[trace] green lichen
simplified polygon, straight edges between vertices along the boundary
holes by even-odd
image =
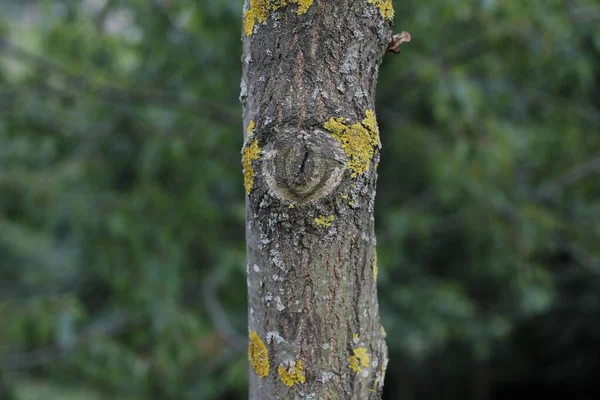
[[[360,348],[353,349],[353,355],[348,358],[349,366],[353,371],[357,373],[361,373],[363,368],[368,367],[370,362],[370,358],[367,352],[367,349],[363,347],[358,347]]]
[[[333,137],[338,141],[348,158],[347,167],[352,171],[351,176],[354,178],[368,171],[370,166],[370,162],[374,155],[376,150],[380,145],[378,128],[375,116],[373,110],[367,110],[365,119],[360,123],[348,125],[343,118],[335,118],[331,117],[324,125],[325,129],[332,133]]]
[[[249,337],[250,339],[248,349],[248,355],[249,361],[253,369],[256,373],[260,379],[268,376],[270,368],[269,364],[268,351],[264,343],[259,336],[255,331],[249,331]]]
[[[392,0],[368,0],[369,3],[377,7],[384,18],[388,20],[392,20],[394,16],[394,11],[393,7]]]
[[[250,194],[254,181],[255,174],[255,170],[253,169],[252,162],[260,158],[261,149],[259,147],[257,139],[253,139],[249,144],[244,147],[242,160],[243,164],[244,184],[247,194]]]
[[[253,34],[255,23],[264,24],[272,13],[286,6],[294,4],[298,6],[296,13],[298,15],[305,14],[312,5],[315,0],[250,0],[250,4],[244,15],[244,30],[247,36],[251,36]]]
[[[282,382],[286,385],[291,387],[297,384],[301,384],[305,383],[306,379],[304,374],[301,360],[296,360],[295,366],[291,366],[287,368],[280,365],[278,368],[278,373]]]
[[[316,218],[314,218],[315,223],[320,227],[329,228],[332,224],[335,219],[334,215],[330,215],[326,217],[324,216],[320,216]]]

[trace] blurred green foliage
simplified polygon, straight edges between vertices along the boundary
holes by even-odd
[[[0,0],[0,391],[0,399],[241,399],[247,397],[244,206],[239,150],[243,141],[239,100],[242,1],[151,0],[17,1]],[[385,398],[420,399],[511,398],[528,384],[540,394],[561,392],[573,398],[594,385],[600,347],[600,9],[597,1],[406,0],[395,2],[397,31],[409,30],[413,38],[399,56],[387,55],[380,73],[377,109],[384,147],[379,172],[376,224],[380,270],[380,306],[391,352]]]

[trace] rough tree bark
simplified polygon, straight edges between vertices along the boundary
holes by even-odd
[[[245,0],[244,11],[242,103],[244,107],[245,139],[243,150],[244,181],[247,193],[247,251],[249,318],[250,399],[380,399],[388,358],[384,330],[380,324],[376,289],[377,269],[373,211],[380,144],[374,109],[375,88],[379,65],[390,41],[393,12],[391,0]]]

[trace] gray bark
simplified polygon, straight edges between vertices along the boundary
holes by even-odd
[[[250,399],[380,399],[387,362],[387,348],[379,318],[376,281],[376,259],[373,209],[380,144],[374,119],[368,117],[374,108],[375,88],[379,66],[391,37],[390,15],[383,12],[388,0],[257,0],[246,0],[242,92],[246,135],[243,153],[245,181],[247,192],[247,253],[249,320]]]

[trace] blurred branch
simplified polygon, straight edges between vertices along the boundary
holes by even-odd
[[[20,352],[7,355],[0,358],[0,371],[9,370],[18,370],[38,367],[50,363],[84,345],[92,341],[97,335],[112,336],[125,332],[131,324],[131,319],[124,314],[119,312],[107,317],[97,319],[86,326],[76,338],[73,344],[69,346],[62,346],[56,345],[38,349],[28,352]]]
[[[214,393],[207,393],[202,390],[202,385],[207,380],[214,380],[216,374],[226,368],[230,368],[235,358],[239,357],[241,352],[240,349],[226,349],[215,359],[206,364],[203,363],[199,368],[191,371],[193,375],[191,378],[196,384],[192,386],[190,393],[194,393],[189,397],[196,400],[213,399]]]
[[[196,98],[179,96],[171,93],[154,89],[140,89],[123,87],[94,80],[83,75],[71,71],[64,66],[41,56],[28,51],[18,46],[4,38],[0,37],[0,52],[31,65],[41,72],[52,72],[61,74],[68,79],[70,85],[80,92],[87,91],[105,101],[114,102],[150,104],[156,105],[161,107],[202,114],[208,114],[209,117],[217,122],[233,126],[240,119],[241,113],[232,112],[226,106]]]
[[[566,246],[568,250],[570,250],[574,257],[579,260],[582,265],[589,270],[597,274],[600,274],[600,258],[595,256],[592,254],[580,244],[575,242],[567,242]]]
[[[418,212],[423,211],[429,209],[435,205],[436,201],[436,194],[433,190],[429,189],[423,191],[408,199],[402,204],[401,208],[411,212]]]
[[[513,21],[509,20],[485,30],[480,35],[475,35],[464,41],[458,42],[434,52],[435,56],[429,56],[427,60],[438,64],[443,71],[447,71],[452,66],[463,60],[477,60],[479,55],[490,49],[486,45],[486,41],[498,36],[505,35],[516,40],[520,36],[529,38],[533,34],[516,25]],[[569,109],[572,113],[580,116],[595,124],[600,124],[600,112],[588,104],[577,104],[570,99],[550,93],[546,90],[539,90],[529,87],[524,87],[520,84],[512,85],[508,88],[515,91],[515,98],[527,98],[531,101],[536,101],[541,104],[550,104],[560,107]],[[416,78],[421,67],[419,63],[415,63],[416,67],[405,69],[400,73],[395,75],[395,79],[386,86],[389,91],[389,95],[386,94],[386,89],[382,90],[380,96],[385,97],[397,97],[396,87],[405,87],[404,83]],[[573,12],[579,15],[594,19],[594,13],[600,12],[600,7],[592,8],[579,7]],[[472,79],[471,81],[483,87],[489,86],[488,81]],[[423,89],[418,85],[410,85],[415,92]],[[405,96],[409,96],[410,92],[405,92]],[[600,18],[600,13],[595,16]]]
[[[202,295],[205,305],[206,310],[215,328],[223,339],[233,348],[237,350],[240,350],[246,347],[247,341],[233,329],[223,308],[218,297],[217,289],[218,283],[217,274],[213,272],[204,282],[202,288]]]
[[[434,62],[447,69],[448,65],[454,64],[474,51],[479,52],[484,49],[487,49],[485,42],[496,36],[503,34],[514,34],[519,32],[514,23],[509,20],[470,37],[466,40],[460,41],[456,41],[450,46],[445,46],[440,49],[433,50],[429,56],[428,60]],[[419,73],[421,66],[417,64],[413,67],[405,70],[399,74],[396,74],[397,81],[401,82],[414,77]]]
[[[595,5],[593,6],[582,6],[575,2],[567,2],[568,13],[571,17],[573,24],[580,25],[584,23],[595,23],[597,19],[600,19],[600,6]]]
[[[80,277],[53,286],[33,285],[22,284],[17,281],[0,281],[0,301],[16,298],[21,299],[29,299],[41,297],[61,295],[67,293],[76,292],[85,284],[89,283],[88,279]]]
[[[92,19],[93,19],[97,29],[101,29],[101,28],[104,23],[107,16],[110,11],[115,5],[116,1],[114,0],[107,0],[100,8]]]
[[[551,181],[543,184],[536,194],[536,197],[545,199],[557,196],[557,195],[568,187],[593,174],[600,174],[600,157],[597,157],[575,166],[568,170],[564,173]]]
[[[600,274],[600,257],[593,254],[582,245],[574,240],[570,240],[565,237],[558,237],[554,239],[554,244],[556,248],[569,254],[578,265],[595,274]]]
[[[486,45],[486,41],[498,36],[505,35],[514,40],[518,40],[520,36],[528,39],[532,41],[537,40],[536,33],[509,19],[496,25],[485,25],[485,21],[481,22],[486,27],[476,35],[472,35],[469,39],[461,41],[454,41],[453,45],[444,47],[436,52],[432,60],[437,62],[442,66],[456,63],[462,58],[469,57],[473,59],[477,59],[473,51],[479,52],[490,49]],[[570,12],[574,24],[580,26],[586,22],[593,22],[600,17],[600,7],[580,7],[572,8]],[[400,79],[405,78],[407,74],[416,74],[419,70],[419,64],[399,75]],[[454,36],[450,35],[447,37],[451,38]]]
[[[223,351],[218,357],[207,364],[203,365],[201,372],[202,374],[207,376],[215,372],[219,368],[223,367],[223,366],[228,364],[241,353],[241,349],[232,349],[230,348]]]

